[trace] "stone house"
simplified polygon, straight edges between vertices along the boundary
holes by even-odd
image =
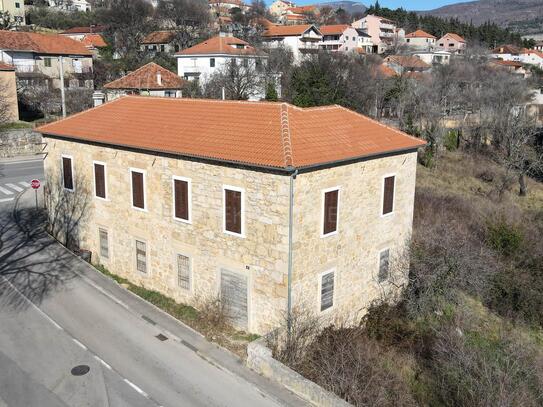
[[[392,287],[390,273],[411,234],[418,148],[426,143],[338,105],[303,109],[284,103],[271,103],[127,96],[39,128],[47,145],[46,174],[70,193],[82,193],[87,185],[93,196],[87,219],[79,232],[80,247],[92,250],[94,262],[104,264],[110,271],[184,303],[197,304],[199,299],[220,297],[238,328],[262,334],[277,326],[287,310],[302,304],[324,317],[354,320],[363,315],[372,301]]]
[[[0,124],[17,121],[19,119],[18,108],[18,100],[16,83],[15,70],[13,66],[1,63],[0,64]]]
[[[176,38],[177,34],[175,31],[154,31],[143,38],[141,45],[141,50],[154,54],[160,53],[164,53],[169,55],[173,55],[174,53],[179,51],[179,46],[176,42]]]
[[[173,72],[170,71],[153,62],[151,62],[122,77],[104,85],[105,100],[110,101],[125,95],[141,95],[167,97],[181,97],[181,93],[182,89],[186,83],[186,81]]]
[[[63,35],[8,31],[0,31],[0,62],[14,66],[18,83],[21,87],[28,86],[32,87],[39,86],[46,86],[52,88],[60,88],[60,61],[62,61],[65,83],[65,87],[80,87],[93,88],[93,65],[92,52],[82,43]]]

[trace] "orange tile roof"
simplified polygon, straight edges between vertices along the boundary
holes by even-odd
[[[508,44],[494,48],[492,51],[493,54],[517,54],[521,53],[522,50],[518,47],[514,45]]]
[[[536,50],[523,48],[521,52],[523,54],[531,55],[532,54],[536,55],[543,59],[543,52]]]
[[[301,21],[305,22],[307,19],[308,18],[304,15],[294,14],[287,14],[289,15],[284,15],[283,18],[284,18],[288,21]]]
[[[464,38],[459,35],[455,33],[447,33],[441,38],[448,36],[454,40],[461,42],[466,42]]]
[[[1,62],[0,63],[0,71],[14,71],[15,69],[16,68],[12,65]]]
[[[340,106],[332,106],[313,108],[300,108],[284,103],[248,102],[195,99],[184,99],[126,96],[58,121],[41,126],[36,130],[44,134],[116,146],[135,148],[147,151],[169,153],[185,156],[287,170],[293,167],[300,168],[414,149],[426,145],[423,141]]]
[[[4,50],[32,52],[42,54],[69,55],[86,55],[91,56],[92,54],[82,43],[66,36],[55,34],[48,34],[8,31],[0,30],[0,49]]]
[[[377,66],[372,70],[372,76],[376,79],[388,79],[397,76],[397,73],[393,69],[388,66],[384,64],[381,64]]]
[[[334,25],[323,25],[319,27],[319,31],[324,35],[341,35],[347,29],[351,27],[350,25],[344,24],[338,24]]]
[[[521,67],[524,65],[520,62],[516,61],[506,61],[499,59],[495,59],[491,61],[492,63],[503,66]]]
[[[422,30],[417,30],[413,32],[406,35],[405,37],[408,38],[427,38],[436,39],[436,37]]]
[[[87,34],[82,38],[81,42],[88,48],[98,48],[107,47],[107,44],[104,39],[100,34]]]
[[[96,33],[100,33],[104,31],[105,31],[106,27],[101,25],[91,25],[93,26],[77,27],[73,27],[67,30],[62,32],[61,34],[77,34]]]
[[[301,14],[305,13],[312,12],[316,11],[316,7],[311,5],[307,6],[299,6],[287,8],[286,11],[289,12],[296,14]]]
[[[172,41],[175,37],[176,33],[172,31],[156,31],[149,34],[143,39],[142,44],[166,44]]]
[[[245,55],[256,55],[258,51],[247,42],[232,36],[221,36],[219,35],[202,42],[192,47],[179,51],[174,55],[188,55],[211,54]],[[243,48],[236,48],[235,45],[240,45],[245,47]]]
[[[149,90],[172,89],[178,89],[182,88],[186,81],[174,73],[153,62],[151,62],[124,76],[105,85],[104,88],[109,89],[142,89]],[[157,76],[160,72],[161,86],[158,82]]]
[[[312,27],[315,27],[310,24],[305,24],[303,25],[292,25],[284,26],[280,25],[272,26],[265,30],[262,36],[267,37],[278,37],[293,36],[297,36],[301,35]],[[316,31],[320,32],[319,30]]]
[[[431,67],[431,66],[419,58],[415,56],[392,55],[384,59],[388,63],[393,63],[400,66],[404,68],[418,68],[427,69]]]

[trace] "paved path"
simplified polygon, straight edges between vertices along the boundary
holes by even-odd
[[[122,288],[67,251],[40,229],[41,219],[34,214],[32,194],[26,193],[28,197],[0,204],[0,333],[0,406],[160,406],[267,406],[288,405],[299,406],[306,405],[290,393],[250,371],[233,355],[208,342],[201,336]],[[86,365],[91,369],[83,376],[75,376],[70,372],[77,365]]]
[[[22,192],[30,187],[30,181],[34,178],[43,179],[43,160],[41,156],[34,159],[16,160],[0,160],[0,203],[9,202],[14,201],[18,193]]]

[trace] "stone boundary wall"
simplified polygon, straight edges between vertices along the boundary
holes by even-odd
[[[305,378],[298,373],[273,358],[271,349],[268,348],[265,343],[266,339],[264,337],[248,344],[247,355],[247,365],[253,370],[265,377],[279,383],[283,386],[303,399],[316,406],[325,407],[351,407],[353,406],[332,393],[327,391],[313,382]]]
[[[33,155],[41,153],[43,149],[41,134],[35,132],[31,129],[13,129],[0,132],[0,158],[8,158],[12,157]]]

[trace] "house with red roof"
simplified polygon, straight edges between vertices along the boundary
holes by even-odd
[[[320,25],[319,30],[323,36],[321,42],[319,42],[319,47],[323,50],[337,52],[344,52],[355,51],[359,46],[359,35],[357,30],[353,27],[347,24],[338,24],[334,25]]]
[[[205,85],[215,72],[219,72],[225,68],[229,62],[233,62],[239,65],[243,70],[245,68],[257,71],[261,70],[267,62],[268,56],[258,50],[246,41],[239,39],[228,33],[220,33],[220,34],[186,49],[179,51],[174,55],[177,60],[178,71],[178,75],[183,78],[190,81],[197,79],[201,85]],[[251,96],[251,100],[257,100],[264,97],[264,88]]]
[[[187,82],[175,73],[153,62],[151,62],[122,77],[104,85],[104,90],[106,101],[110,101],[125,95],[138,95],[168,97],[181,97],[183,88]]]
[[[145,36],[141,44],[141,50],[149,52],[153,54],[160,53],[164,53],[169,55],[173,55],[174,53],[179,51],[179,46],[176,42],[177,31],[154,31]]]
[[[279,326],[288,312],[302,306],[327,320],[357,324],[372,302],[384,294],[396,296],[406,277],[405,244],[411,237],[418,151],[426,142],[338,105],[306,108],[280,103],[127,96],[38,128],[46,146],[45,172],[49,185],[59,185],[61,194],[87,194],[88,210],[75,235],[67,237],[80,247],[91,251],[95,262],[137,285],[160,292],[178,302],[198,307],[202,298],[219,298],[226,314],[237,329],[262,335]]]
[[[309,24],[303,24],[301,25],[288,25],[286,26],[276,25],[268,27],[262,34],[262,40],[272,48],[281,47],[288,47],[292,51],[295,63],[300,62],[305,55],[315,54],[319,51],[323,36],[319,29],[315,25]]]
[[[419,75],[413,75],[414,73],[418,74],[428,72],[432,67],[431,65],[425,62],[417,56],[412,55],[408,56],[402,55],[390,55],[384,59],[384,64],[391,68],[395,71],[397,75],[406,75],[414,77]]]
[[[449,52],[452,54],[461,54],[465,53],[466,48],[467,44],[465,39],[459,35],[455,33],[447,33],[436,41],[436,49]]]
[[[409,33],[405,35],[405,41],[409,48],[419,50],[430,51],[434,49],[437,38],[434,36],[420,29],[413,32]]]
[[[63,35],[35,33],[31,32],[0,31],[0,62],[7,63],[15,68],[18,83],[23,86],[47,86],[55,88],[60,88],[60,63],[62,63],[65,82],[65,87],[82,87],[93,88],[92,76],[93,68],[93,54],[83,43]]]

